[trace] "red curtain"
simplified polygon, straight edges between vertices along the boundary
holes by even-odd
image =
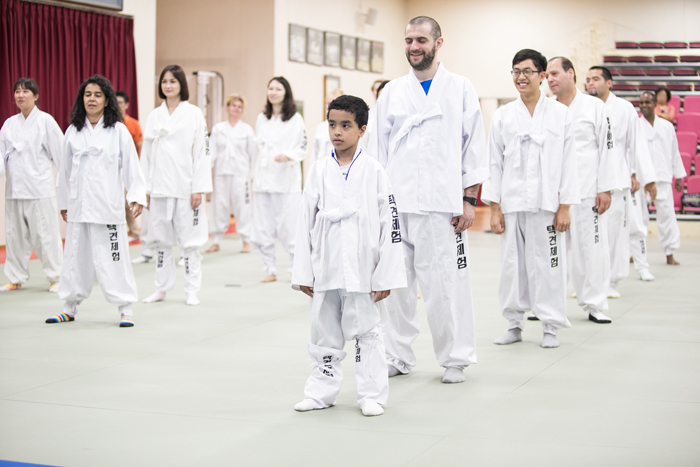
[[[73,8],[27,2],[19,0],[0,0],[0,123],[18,112],[14,102],[12,86],[19,77],[31,77],[38,83],[40,97],[38,103],[39,107],[53,116],[64,131],[69,125],[69,111],[76,97],[79,86],[84,80],[95,74],[103,75],[110,80],[115,90],[124,90],[130,97],[129,114],[136,118],[138,114],[138,103],[135,56],[132,18],[79,10]]]

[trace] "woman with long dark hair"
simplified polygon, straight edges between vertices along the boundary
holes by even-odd
[[[166,292],[175,286],[175,263],[171,248],[176,245],[181,248],[185,266],[185,280],[186,304],[197,306],[200,302],[196,294],[202,286],[201,255],[198,250],[208,239],[208,232],[206,212],[202,203],[202,195],[212,191],[212,180],[207,128],[203,113],[198,107],[187,102],[189,94],[185,73],[179,65],[169,65],[162,70],[159,82],[159,96],[165,101],[150,113],[146,122],[141,160],[145,171],[149,201],[149,239],[156,254],[155,292],[143,301],[147,303],[165,300]]]
[[[81,85],[71,112],[71,124],[66,132],[63,159],[60,164],[58,187],[58,208],[67,224],[64,254],[58,293],[59,298],[66,301],[62,313],[46,320],[47,324],[74,321],[78,305],[89,296],[95,279],[97,279],[108,302],[119,307],[121,315],[120,327],[133,327],[131,304],[137,300],[137,289],[129,256],[124,199],[125,187],[127,192],[126,199],[135,218],[139,216],[146,201],[145,182],[131,135],[123,122],[112,86],[106,78],[95,74]]]
[[[274,77],[268,82],[267,99],[264,111],[258,117],[256,123],[256,140],[258,144],[258,152],[253,177],[253,231],[251,237],[251,242],[255,251],[262,256],[267,276],[260,282],[271,282],[276,280],[275,244],[278,239],[293,260],[296,221],[302,187],[301,162],[307,154],[307,140],[303,118],[297,112],[290,84],[284,77]]]

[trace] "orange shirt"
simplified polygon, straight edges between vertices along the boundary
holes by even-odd
[[[135,119],[126,114],[124,119],[124,123],[126,126],[133,139],[134,143],[138,142],[143,141],[143,136],[141,128],[139,122]]]

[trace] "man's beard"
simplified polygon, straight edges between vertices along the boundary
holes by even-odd
[[[435,57],[436,51],[436,47],[435,45],[430,53],[424,53],[423,58],[418,64],[414,65],[411,61],[411,56],[410,52],[407,52],[406,55],[410,65],[417,71],[422,71],[430,68],[433,63]]]
[[[590,88],[588,92],[589,95],[597,97],[598,95],[597,89],[593,88]]]

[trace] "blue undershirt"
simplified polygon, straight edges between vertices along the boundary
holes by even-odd
[[[427,95],[432,82],[432,78],[431,80],[427,80],[420,83],[424,90],[426,95]]]

